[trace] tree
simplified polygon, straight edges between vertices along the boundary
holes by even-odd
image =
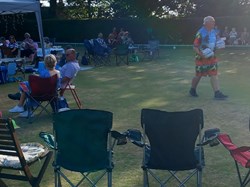
[[[204,0],[196,0],[194,1],[196,8],[196,10],[194,15],[203,16],[212,15],[217,17],[232,16],[240,16],[249,15],[250,1],[248,0],[208,0],[210,1]]]
[[[155,1],[149,0],[135,0],[137,1],[131,0],[124,1],[122,0],[118,0],[111,3],[111,6],[115,17],[137,17],[141,18],[156,17],[160,18],[176,16],[181,16],[189,14],[193,12],[194,11],[194,7],[192,1],[193,0],[159,0]]]
[[[220,16],[235,16],[250,15],[250,0],[183,0],[125,0],[64,0],[59,0],[58,5],[56,0],[50,0],[50,11],[52,15],[56,15],[56,11],[63,12],[64,16],[69,19],[98,18],[147,18],[154,17],[161,18],[178,17],[197,16],[202,17],[207,15]],[[63,14],[58,14],[61,16]],[[59,3],[61,6],[59,7]]]

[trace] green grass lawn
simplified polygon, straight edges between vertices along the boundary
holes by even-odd
[[[213,92],[211,87],[209,78],[204,77],[201,81],[197,90],[199,97],[194,99],[188,95],[192,77],[194,76],[194,54],[191,48],[180,48],[175,49],[167,48],[161,50],[159,58],[152,61],[138,62],[131,62],[129,66],[124,65],[99,67],[84,71],[80,71],[74,81],[77,86],[77,90],[83,104],[84,108],[98,109],[112,111],[114,116],[113,123],[113,129],[121,132],[131,128],[135,128],[140,129],[140,112],[142,108],[151,108],[169,111],[189,110],[196,108],[201,108],[204,112],[204,130],[215,127],[220,128],[222,132],[229,133],[234,142],[238,145],[249,145],[249,136],[250,134],[248,126],[250,106],[250,78],[249,74],[250,64],[250,55],[249,48],[229,48],[225,50],[219,51],[218,56],[220,60],[219,67],[219,76],[221,89],[225,94],[229,95],[229,99],[225,101],[219,101],[213,100]],[[234,163],[226,149],[221,145],[214,147],[205,146],[205,156],[206,164],[203,174],[203,187],[230,187],[239,186],[239,182],[236,174]],[[141,167],[142,157],[142,150],[130,143],[124,146],[115,146],[114,157],[115,167],[113,171],[113,186],[118,187],[138,187],[142,186],[142,171]],[[18,118],[16,114],[7,113],[9,109],[17,104],[16,102],[8,99],[7,94],[16,92],[18,83],[8,83],[10,84],[0,85],[0,109],[3,113],[3,117],[11,117],[15,119],[17,123],[21,128],[16,130],[21,142],[42,141],[37,137],[40,131],[52,132],[52,118],[45,113],[37,120],[30,125],[27,120]],[[41,184],[41,186],[50,187],[54,185],[53,169],[51,164],[46,172]],[[76,104],[70,94],[65,94],[71,108],[76,108]],[[8,181],[9,186],[29,186],[25,183],[21,183]],[[73,176],[74,173],[68,173],[72,174],[73,180],[79,178]],[[105,180],[100,186],[106,186]],[[192,182],[187,186],[194,186]],[[75,124],[71,124],[73,129]]]

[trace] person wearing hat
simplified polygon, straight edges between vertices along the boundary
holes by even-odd
[[[215,20],[213,16],[208,16],[203,19],[203,25],[198,31],[195,37],[194,44],[193,48],[196,54],[195,63],[196,74],[194,78],[192,80],[191,87],[189,91],[189,94],[193,97],[198,97],[198,95],[196,91],[196,89],[202,77],[207,76],[209,76],[211,81],[211,85],[213,89],[214,93],[214,99],[221,100],[228,98],[228,96],[223,94],[220,90],[218,76],[218,60],[215,55],[216,44],[218,40],[215,29],[214,28],[215,24]],[[221,44],[219,48],[223,48]]]

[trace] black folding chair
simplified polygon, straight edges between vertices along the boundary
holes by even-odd
[[[170,182],[170,186],[174,186],[177,181],[178,186],[184,186],[195,174],[197,178],[196,185],[200,187],[202,186],[202,168],[205,166],[203,148],[200,146],[196,146],[196,144],[202,145],[201,131],[203,127],[203,113],[201,109],[196,109],[189,111],[169,112],[151,109],[142,109],[141,114],[141,124],[144,131],[143,134],[143,143],[144,151],[142,168],[144,172],[144,187],[147,187],[151,184],[156,187],[156,183],[150,183],[149,182],[149,174],[154,179],[162,186],[166,186],[166,184]],[[169,175],[163,177],[158,175],[160,170],[168,171]],[[178,175],[180,172],[188,175],[185,177]],[[177,180],[170,181],[175,178]],[[192,182],[190,186],[194,186]]]
[[[120,63],[125,63],[123,64],[129,65],[128,57],[129,53],[128,45],[124,44],[120,44],[118,45],[114,48],[114,52],[116,60],[116,65],[120,65]]]

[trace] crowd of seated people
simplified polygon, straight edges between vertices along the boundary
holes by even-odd
[[[16,41],[15,36],[11,35],[8,41],[5,37],[1,37],[0,42],[1,40],[1,47],[0,45],[1,53],[1,57],[4,58],[13,58],[17,57],[18,53],[18,43]]]
[[[34,62],[38,60],[38,59],[36,55],[37,54],[38,44],[35,42],[33,40],[28,32],[27,31],[24,35],[24,39],[19,45],[14,35],[10,35],[8,39],[5,38],[7,37],[0,37],[0,58],[15,58],[19,56],[26,59],[26,61],[29,61],[33,63],[33,64],[37,64]],[[49,37],[44,37],[44,47],[46,48],[50,48],[53,46],[51,41],[50,43],[50,41]]]
[[[248,31],[246,27],[245,26],[241,32],[238,32],[236,28],[234,27],[233,26],[229,32],[229,30],[227,26],[225,26],[225,27],[222,33],[221,32],[221,37],[225,37],[226,39],[226,44],[231,45],[248,45],[250,41],[250,36]]]
[[[96,52],[100,54],[107,54],[107,55],[111,53],[111,49],[106,43],[104,37],[103,39],[103,34],[101,33],[99,33],[98,36],[94,41],[95,42],[96,40],[97,44],[97,45],[94,44],[96,48]]]
[[[118,43],[118,39],[117,41],[118,35],[116,28],[115,26],[112,31],[108,36],[107,42],[109,47],[112,48],[114,48]]]
[[[46,56],[45,55],[44,61],[45,65],[45,69],[38,74],[37,75],[44,78],[54,76],[56,73],[59,79],[58,88],[62,88],[59,94],[60,98],[60,100],[64,100],[63,93],[62,91],[66,84],[71,82],[73,79],[77,74],[80,69],[79,63],[76,59],[76,52],[74,48],[67,49],[65,53],[66,57],[66,62],[62,67],[59,72],[56,68],[57,60],[55,56],[56,55],[50,54]],[[28,112],[25,107],[26,95],[24,91],[23,91],[21,87],[19,87],[19,91],[15,94],[9,94],[8,97],[13,100],[18,100],[18,104],[16,106],[9,110],[9,112],[14,113],[20,113],[18,117],[28,117]],[[28,81],[24,81],[23,84],[27,85],[28,89],[29,85]]]
[[[115,26],[110,34],[109,34],[108,38],[107,42],[108,40],[108,45],[110,48],[114,48],[118,45],[121,44],[132,45],[134,44],[134,41],[133,41],[129,32],[124,30],[124,28],[120,28],[120,30],[118,34],[117,30]]]

